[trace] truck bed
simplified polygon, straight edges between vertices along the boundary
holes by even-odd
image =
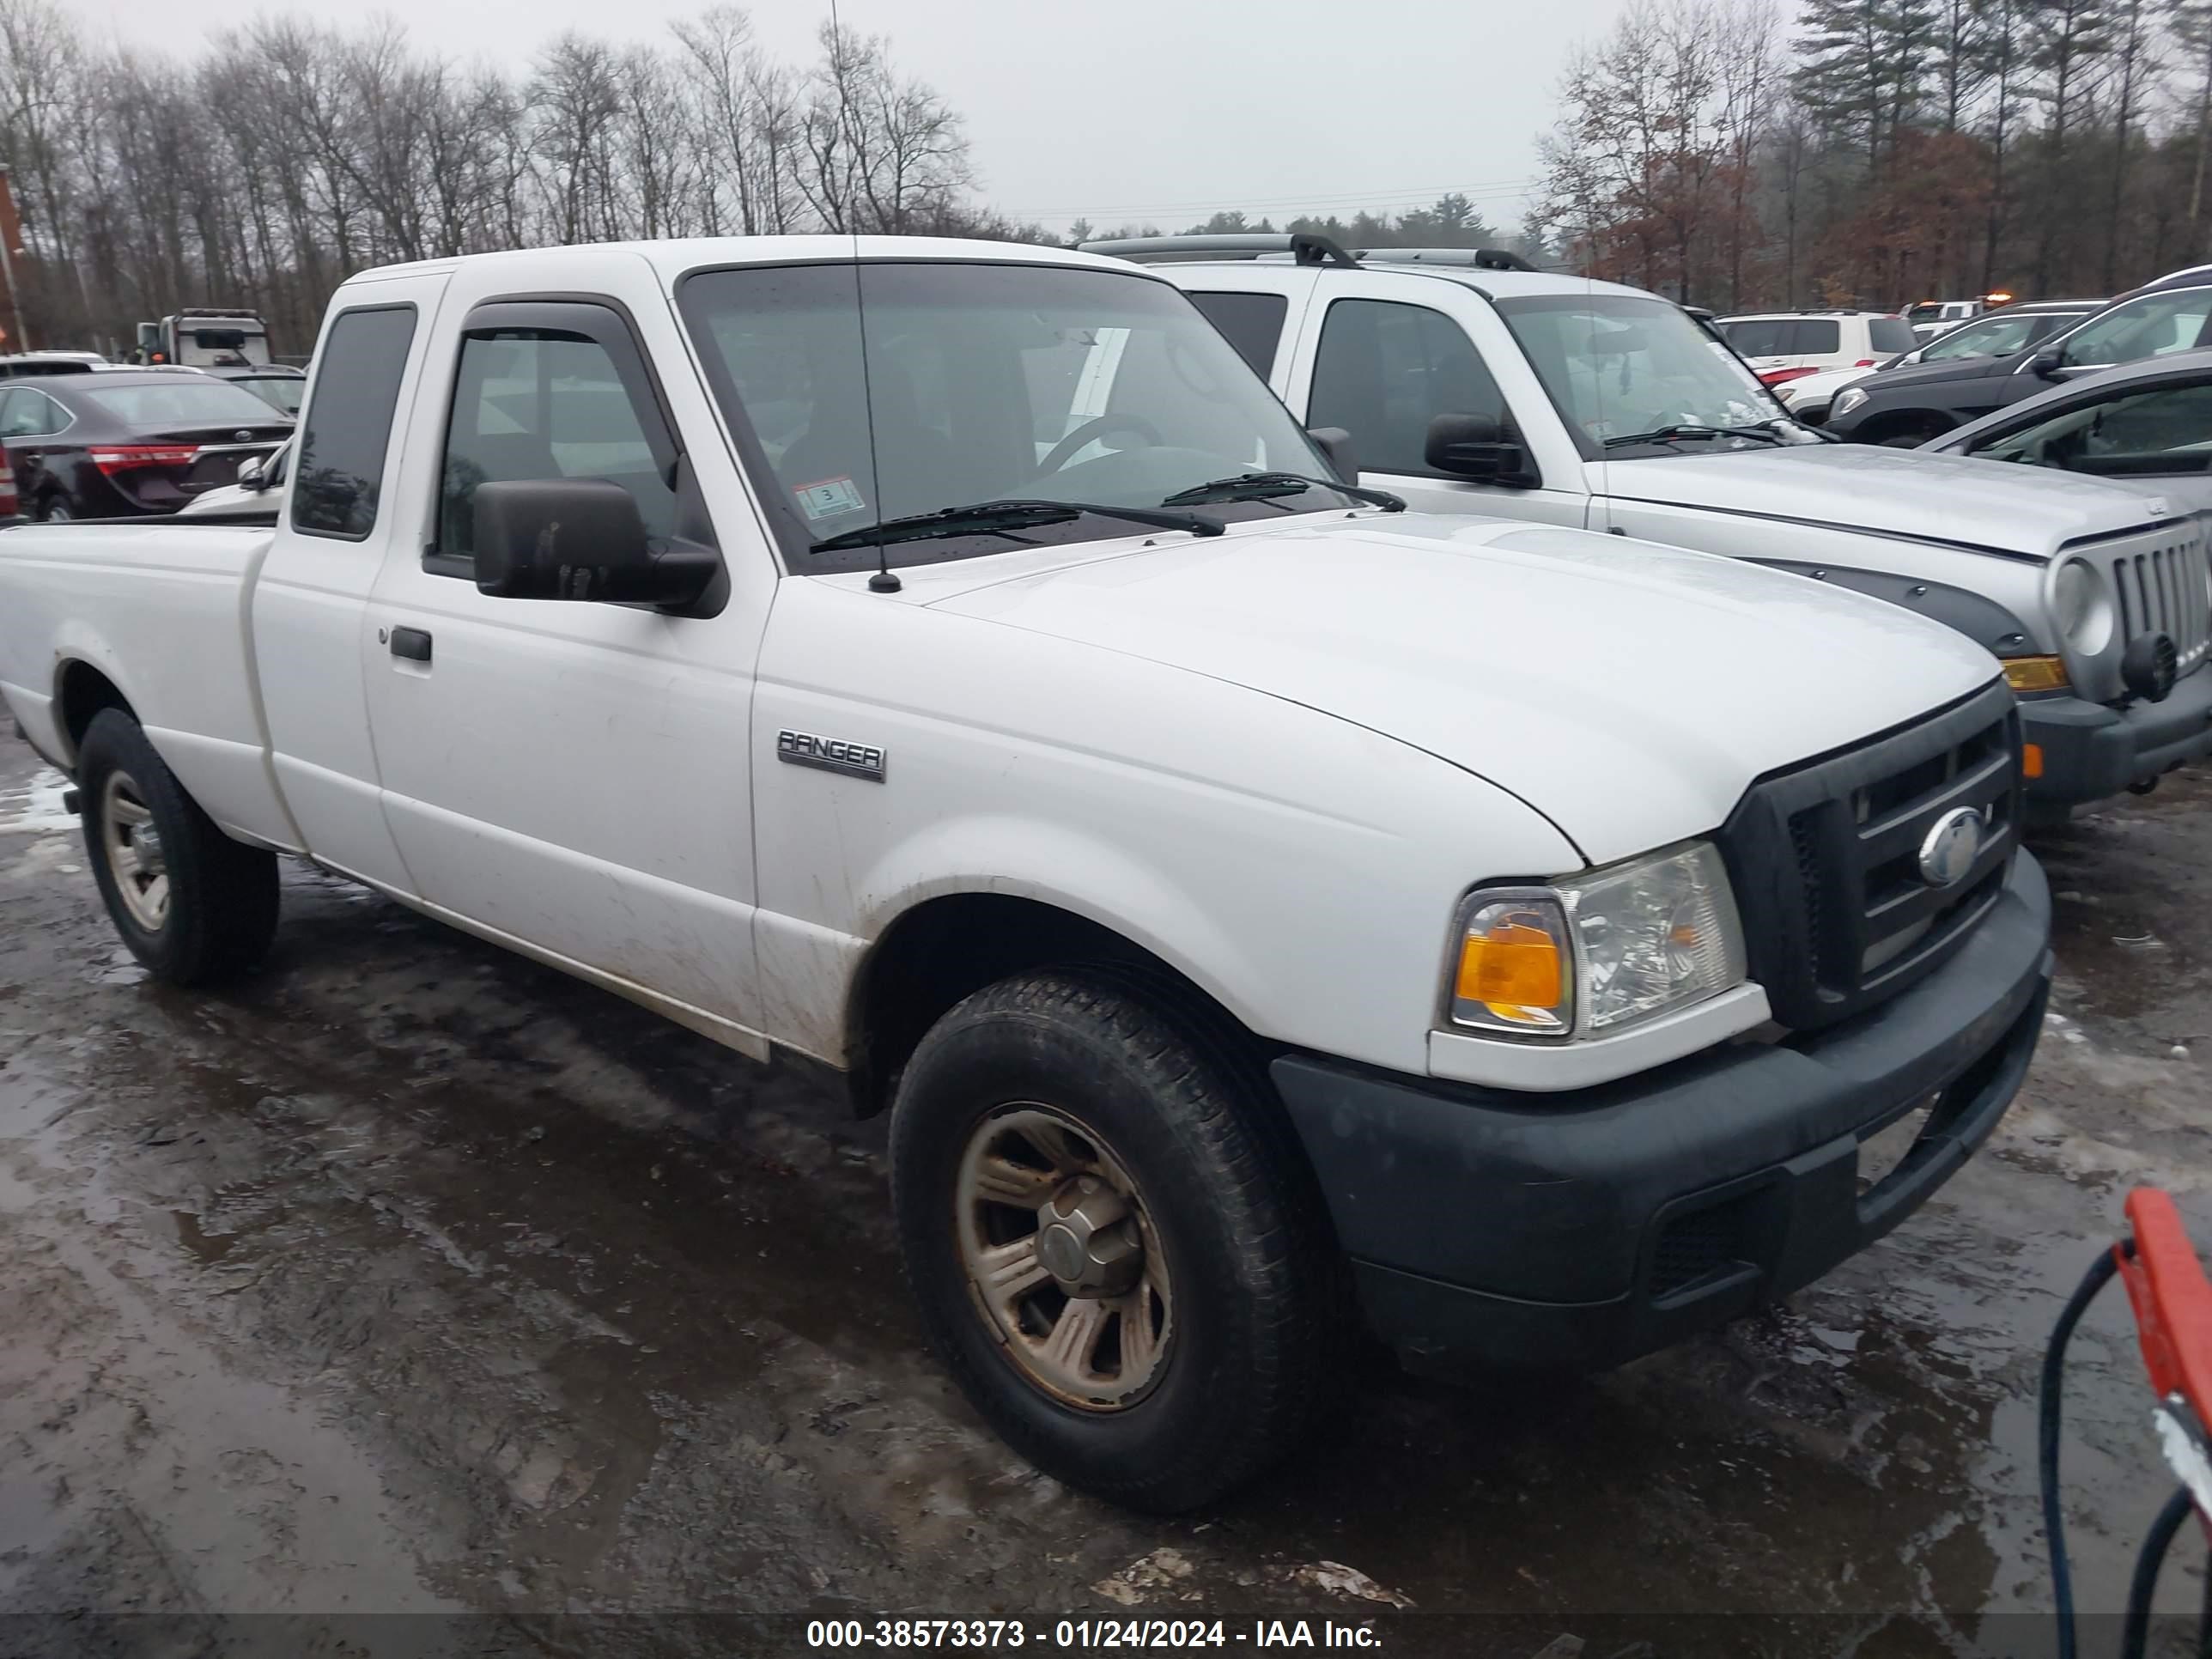
[[[266,731],[254,675],[248,613],[252,587],[274,537],[270,526],[158,519],[20,526],[0,535],[0,606],[11,625],[0,632],[0,682],[33,745],[65,765],[73,764],[76,743],[70,720],[101,676],[141,714],[149,738],[197,800],[225,828],[246,837],[286,846],[294,839],[270,776]]]

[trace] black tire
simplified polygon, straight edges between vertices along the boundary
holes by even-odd
[[[1069,1485],[1135,1509],[1167,1514],[1204,1504],[1257,1474],[1307,1433],[1340,1381],[1344,1274],[1317,1189],[1285,1121],[1263,1097],[1264,1079],[1204,1022],[1176,1014],[1169,1001],[1107,976],[1073,970],[1010,978],[968,997],[928,1030],[901,1076],[890,1131],[892,1184],[903,1255],[924,1322],[937,1352],[973,1405],[1007,1443],[1039,1468]],[[971,1138],[1018,1102],[1057,1107],[1094,1128],[1136,1186],[1173,1286],[1171,1337],[1160,1346],[1156,1378],[1133,1402],[1105,1412],[1065,1403],[1023,1369],[972,1283],[960,1238],[960,1169]]]
[[[87,852],[111,918],[129,949],[155,976],[187,987],[218,980],[248,969],[265,955],[278,920],[279,896],[276,859],[270,852],[241,844],[225,836],[182,788],[132,717],[112,708],[94,716],[81,745],[76,772]],[[158,833],[161,860],[167,881],[166,915],[152,927],[133,914],[108,848],[109,785],[120,774]]]

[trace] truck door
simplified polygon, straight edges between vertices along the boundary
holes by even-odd
[[[462,295],[456,282],[440,356],[416,404],[408,486],[426,512],[426,533],[388,558],[372,600],[375,629],[364,665],[388,822],[422,899],[439,911],[757,1053],[749,728],[754,665],[774,572],[755,522],[717,522],[706,509],[702,471],[724,502],[744,500],[662,298],[641,295],[635,314],[611,301],[521,300]],[[627,605],[489,597],[473,585],[473,494],[483,483],[586,477],[620,483],[635,499],[649,534],[717,544],[735,575],[714,614],[675,615]],[[680,374],[657,379],[653,362],[678,364]]]
[[[1583,527],[1590,505],[1581,459],[1566,438],[1551,404],[1494,314],[1473,294],[1447,279],[1364,270],[1336,278],[1324,271],[1291,374],[1290,406],[1311,428],[1339,427],[1350,432],[1363,483],[1401,495],[1419,510],[1487,515]],[[1511,487],[1456,476],[1429,464],[1426,454],[1429,426],[1444,414],[1486,416],[1527,452],[1534,484]]]
[[[416,525],[389,488],[401,442],[395,415],[410,402],[422,372],[426,342],[446,277],[429,274],[360,285],[329,317],[315,357],[277,531],[253,588],[252,637],[276,778],[304,847],[331,866],[398,892],[414,890],[385,822],[360,666],[369,594],[388,547],[415,545]]]

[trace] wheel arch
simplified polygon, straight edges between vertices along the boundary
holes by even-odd
[[[55,679],[55,729],[64,751],[61,758],[73,769],[87,729],[100,712],[113,708],[137,720],[134,704],[115,678],[104,668],[82,656],[64,657],[57,666]]]
[[[866,1117],[886,1108],[900,1070],[930,1026],[962,1000],[988,985],[1022,972],[1069,966],[1103,973],[1212,1030],[1242,1056],[1261,1063],[1273,1049],[1212,993],[1157,951],[1109,925],[1045,898],[1003,891],[957,890],[926,897],[891,919],[862,956],[848,985],[846,1013],[848,1080],[855,1112]]]
[[[1941,410],[1922,407],[1911,407],[1882,411],[1866,419],[1854,435],[1854,441],[1867,443],[1884,443],[1893,438],[1916,433],[1925,434],[1923,441],[1946,434],[1961,423],[1956,417]]]

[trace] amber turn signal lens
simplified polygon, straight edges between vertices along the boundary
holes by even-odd
[[[2022,693],[2065,690],[2069,683],[2063,659],[2056,656],[2028,656],[2006,659],[2002,665],[2007,683],[2013,690]]]
[[[1561,1001],[1562,970],[1559,950],[1548,933],[1540,927],[1505,921],[1464,939],[1455,988],[1461,1000],[1489,1005],[1492,1012],[1510,1018],[1516,1008],[1554,1009]]]
[[[2023,745],[2022,757],[2022,775],[2029,780],[2042,777],[2044,771],[2043,753],[2039,744],[2030,743]]]

